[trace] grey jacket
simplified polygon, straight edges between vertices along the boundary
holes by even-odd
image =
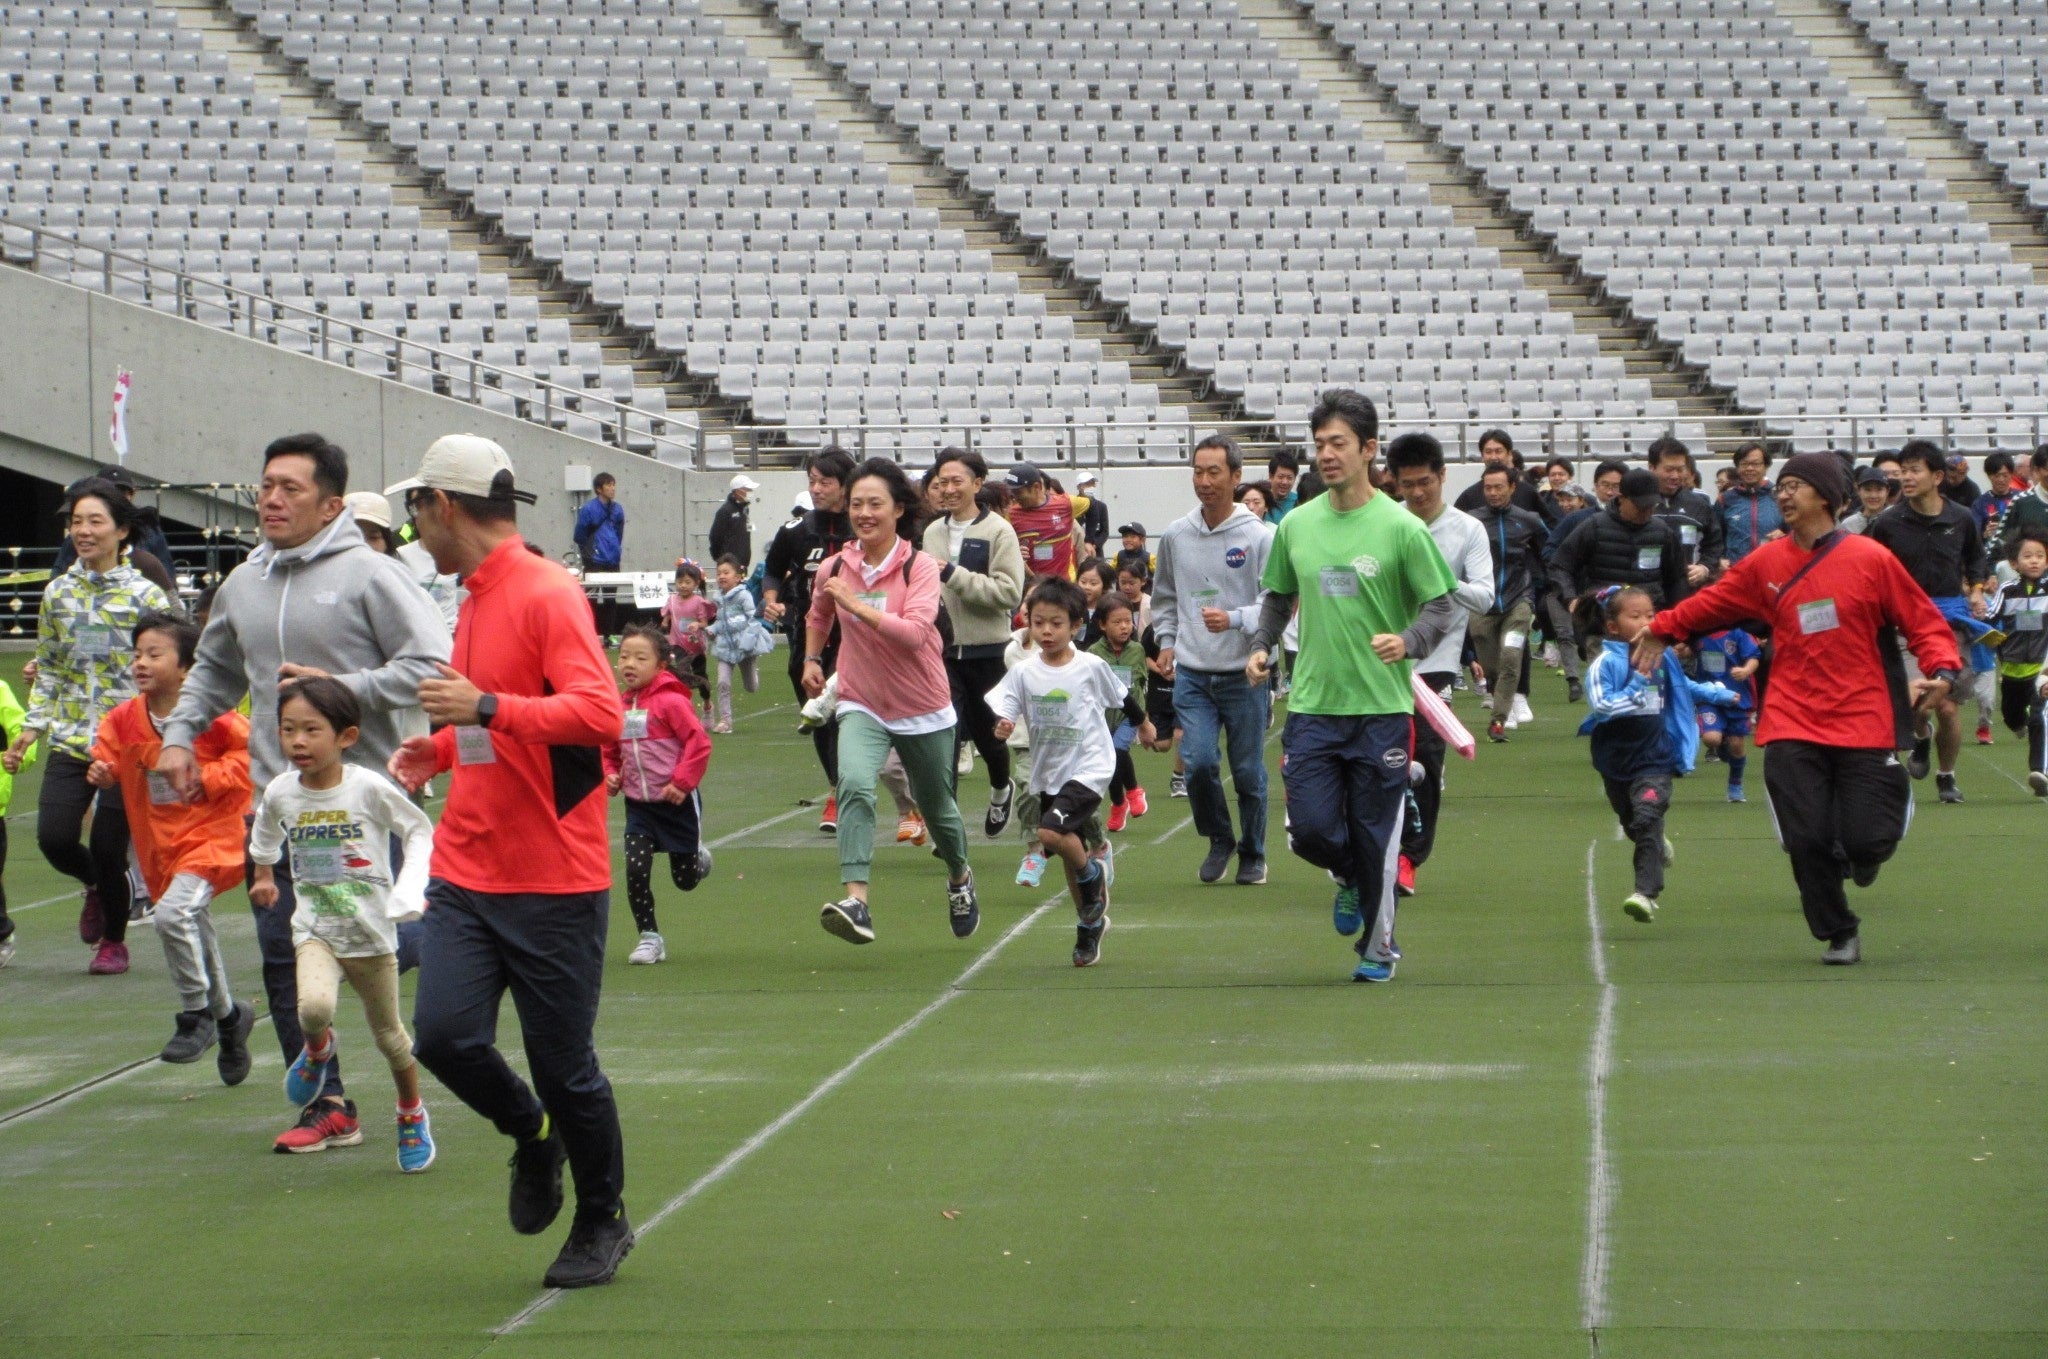
[[[1159,647],[1175,649],[1174,664],[1198,671],[1242,671],[1249,657],[1262,594],[1260,582],[1275,531],[1239,503],[1218,528],[1210,529],[1199,508],[1169,525],[1160,538],[1157,553],[1157,573],[1152,596],[1152,623]],[[1219,608],[1233,613],[1236,625],[1220,633],[1209,631],[1200,616],[1204,608]]]
[[[418,684],[436,675],[435,663],[448,661],[452,642],[437,605],[398,559],[377,554],[363,540],[352,513],[347,511],[309,542],[287,550],[261,546],[223,582],[176,708],[164,726],[164,745],[190,747],[197,733],[249,695],[251,778],[259,788],[290,767],[281,752],[277,726],[277,670],[285,662],[319,668],[347,684],[363,707],[361,738],[348,753],[349,761],[380,772],[403,737],[425,730],[418,709]]]

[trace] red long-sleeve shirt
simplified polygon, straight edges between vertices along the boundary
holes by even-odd
[[[456,728],[444,728],[433,737],[438,769],[453,771],[446,808],[434,839],[432,874],[473,892],[571,894],[610,888],[611,872],[600,750],[622,735],[622,707],[613,677],[596,639],[591,610],[579,584],[557,564],[533,555],[516,533],[494,549],[468,578],[455,633],[451,665],[485,693],[497,695],[498,709],[487,732],[493,757],[490,763],[459,763]]]
[[[1719,581],[1653,618],[1652,633],[1667,641],[1680,641],[1752,619],[1768,620],[1774,631],[1772,669],[1757,731],[1757,743],[1796,739],[1841,748],[1894,749],[1897,741],[1896,714],[1880,648],[1879,631],[1888,624],[1901,630],[1923,673],[1961,667],[1951,627],[1892,553],[1866,537],[1848,534],[1788,592],[1783,586],[1814,555],[1789,535],[1760,546],[1735,563]]]

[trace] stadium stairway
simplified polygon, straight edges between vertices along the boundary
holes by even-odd
[[[1624,303],[1605,299],[1528,229],[1526,218],[1510,209],[1504,195],[1489,192],[1479,177],[1461,165],[1455,153],[1409,117],[1372,75],[1317,22],[1306,0],[1240,0],[1236,9],[1319,84],[1323,97],[1337,101],[1389,155],[1405,164],[1411,178],[1426,185],[1433,201],[1452,208],[1459,223],[1476,229],[1479,243],[1499,250],[1503,266],[1517,269],[1530,287],[1548,295],[1553,308],[1568,313],[1578,331],[1598,337],[1603,352],[1626,362],[1629,377],[1650,380],[1654,395],[1674,402],[1687,422],[1705,425],[1710,445],[1717,449],[1758,432],[1752,422],[1734,413],[1732,393],[1709,383],[1703,369],[1683,361],[1676,346],[1657,342],[1650,327],[1630,317]]]
[[[1989,226],[1993,238],[2011,245],[2014,260],[2029,265],[2038,283],[2048,284],[2048,226],[2018,191],[1991,167],[1946,117],[1908,79],[1903,68],[1892,60],[1837,0],[1776,0],[1775,8],[1851,88],[1869,102],[1871,113],[1884,119],[1895,135],[1906,140],[1913,156],[1925,160],[1930,173],[1946,180],[1951,198],[1965,204],[1972,218]]]
[[[938,210],[943,228],[964,231],[971,249],[989,251],[996,269],[1015,275],[1025,289],[1044,296],[1050,314],[1073,316],[1076,337],[1101,340],[1104,360],[1128,363],[1133,381],[1157,386],[1162,408],[1181,408],[1190,422],[1242,420],[1238,403],[1209,397],[1198,382],[1178,371],[1178,355],[1155,344],[1149,329],[1132,325],[1037,249],[1017,237],[1008,221],[946,170],[901,127],[883,116],[864,96],[841,79],[796,30],[777,17],[772,4],[746,0],[700,0],[702,13],[724,20],[726,34],[744,41],[751,55],[767,62],[774,75],[790,82],[797,96],[812,100],[821,114],[837,120],[841,135],[860,143],[868,160],[888,167],[891,182],[912,186],[920,206]]]
[[[504,276],[513,292],[538,298],[542,316],[567,318],[573,340],[602,344],[606,362],[632,368],[641,393],[659,391],[668,409],[693,411],[702,425],[706,451],[715,458],[730,451],[736,407],[719,401],[704,385],[678,378],[671,359],[650,354],[636,337],[617,328],[616,319],[530,261],[518,249],[486,229],[461,196],[448,190],[379,134],[333,102],[327,91],[226,6],[209,0],[157,0],[161,7],[176,14],[180,26],[198,33],[207,50],[224,55],[234,70],[253,79],[260,93],[277,97],[288,115],[306,118],[312,135],[333,140],[338,155],[359,162],[366,179],[390,184],[394,203],[418,206],[423,226],[448,231],[452,247],[475,255],[483,271]]]

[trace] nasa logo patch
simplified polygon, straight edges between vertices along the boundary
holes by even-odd
[[[1226,550],[1224,561],[1227,566],[1234,569],[1242,567],[1248,559],[1247,550],[1241,546],[1232,546]]]

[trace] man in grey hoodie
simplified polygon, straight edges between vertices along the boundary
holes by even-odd
[[[258,794],[290,766],[280,747],[276,697],[282,682],[327,674],[347,685],[362,706],[361,738],[344,758],[380,774],[417,717],[418,685],[450,657],[451,637],[433,600],[398,560],[370,549],[343,503],[348,471],[345,452],[318,434],[280,438],[266,449],[258,510],[264,543],[222,583],[178,705],[164,725],[159,769],[187,799],[198,795],[199,775],[190,746],[216,718],[249,696],[251,776]],[[288,1064],[303,1048],[290,921],[296,904],[285,863],[275,870],[280,895],[274,907],[253,909],[273,1026]],[[322,1093],[275,1143],[278,1152],[309,1152],[361,1140],[353,1106],[345,1100],[336,1065],[330,1064]]]
[[[1151,614],[1162,666],[1171,668],[1176,719],[1181,728],[1188,790],[1196,830],[1208,837],[1210,847],[1199,873],[1204,884],[1220,880],[1234,851],[1239,857],[1236,883],[1253,886],[1266,882],[1265,831],[1267,796],[1263,746],[1270,713],[1270,688],[1250,685],[1244,671],[1260,610],[1260,582],[1274,531],[1233,498],[1244,466],[1240,448],[1225,435],[1212,435],[1196,445],[1191,458],[1198,509],[1172,523],[1160,538]],[[1226,738],[1239,807],[1239,830],[1234,836],[1221,776],[1221,740]]]

